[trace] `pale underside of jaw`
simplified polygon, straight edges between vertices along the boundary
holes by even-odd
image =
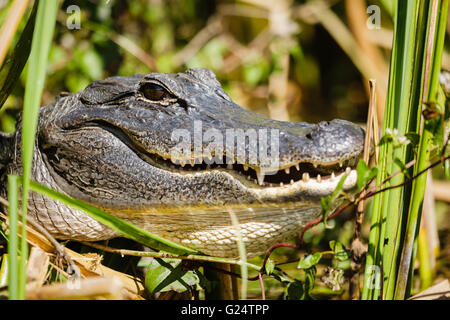
[[[346,171],[319,178],[312,178],[301,180],[287,184],[283,184],[277,187],[255,188],[253,189],[256,194],[263,198],[283,196],[287,196],[304,192],[306,192],[310,195],[324,196],[332,193],[336,188],[343,176],[346,175],[342,189],[347,190],[352,188],[356,185],[357,179],[357,171],[348,167]]]

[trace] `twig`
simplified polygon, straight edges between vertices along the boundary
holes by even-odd
[[[70,270],[73,272],[67,272],[77,279],[81,277],[80,271],[72,259],[67,253],[64,247],[44,228],[30,217],[28,217],[27,222],[29,224],[36,230],[46,237],[49,241],[55,248],[58,257],[60,257],[66,261],[68,265],[68,270]],[[9,207],[9,203],[7,200],[0,196],[0,204],[6,207]],[[19,215],[22,215],[21,210],[19,210]]]
[[[119,34],[110,31],[107,34],[113,42],[114,42],[122,48],[127,51],[141,61],[154,72],[158,72],[158,68],[155,59],[150,55],[143,49],[134,42],[128,38]]]
[[[7,52],[21,19],[25,12],[27,8],[28,4],[28,0],[17,0],[14,1],[4,22],[0,30],[0,66],[2,65]]]
[[[263,281],[261,272],[258,272],[259,284],[260,284],[261,292],[261,299],[264,300],[265,300],[265,290]]]
[[[426,168],[422,170],[415,175],[401,183],[400,184],[388,187],[374,191],[370,191],[363,197],[359,200],[364,200],[369,198],[379,193],[389,190],[404,186],[405,185],[412,182],[415,179],[427,171],[444,162],[445,161],[450,159],[450,155],[446,157],[442,157],[437,161],[432,164]],[[415,163],[415,159],[408,164],[414,165],[413,164]],[[409,166],[406,167],[409,168]],[[398,171],[397,174],[399,173]]]
[[[221,15],[236,16],[240,16],[248,18],[266,19],[268,15],[268,12],[262,8],[248,5],[240,4],[219,4],[217,10]]]
[[[242,45],[230,34],[224,34],[222,37],[226,42],[229,48],[229,50],[232,54],[225,58],[223,65],[223,72],[230,72],[236,68],[240,65],[250,60],[256,56],[260,55],[264,48],[268,45],[272,38],[272,37],[267,26],[246,46]]]
[[[285,243],[278,243],[269,248],[266,252],[263,262],[260,272],[265,273],[265,266],[267,262],[267,261],[274,250],[280,247],[287,247],[294,248],[298,248],[298,246],[293,244]]]
[[[124,255],[142,257],[147,257],[172,259],[176,259],[193,261],[212,262],[217,263],[238,265],[242,265],[242,262],[233,259],[212,257],[208,256],[196,255],[188,255],[184,256],[174,255],[169,253],[155,252],[140,251],[123,249],[118,249],[99,244],[98,243],[81,241],[82,244],[88,246],[101,250],[108,252]],[[247,263],[247,266],[255,270],[260,270],[257,266]]]

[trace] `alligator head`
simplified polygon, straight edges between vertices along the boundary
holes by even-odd
[[[88,202],[149,231],[208,254],[220,256],[237,256],[235,229],[231,224],[230,212],[234,213],[239,221],[241,234],[250,256],[262,253],[271,245],[293,236],[308,222],[320,216],[320,199],[333,191],[344,173],[348,175],[344,185],[345,190],[353,188],[356,182],[355,165],[363,150],[364,132],[359,126],[343,120],[336,120],[314,124],[275,121],[245,110],[233,102],[224,91],[212,72],[205,69],[192,69],[183,73],[173,74],[153,73],[128,77],[114,77],[94,82],[80,93],[60,96],[55,103],[42,108],[39,122],[34,169],[34,179],[74,197]],[[110,238],[118,235],[81,213],[34,194],[35,216],[48,230],[59,238],[93,240]]]

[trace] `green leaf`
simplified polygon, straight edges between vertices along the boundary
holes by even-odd
[[[331,196],[329,196],[321,198],[321,207],[322,213],[328,213],[328,212],[330,208],[330,202]]]
[[[343,175],[340,180],[332,194],[326,197],[322,197],[321,200],[321,207],[323,219],[323,222],[325,226],[325,228],[330,228],[327,224],[327,220],[328,214],[333,205],[333,204],[339,196],[343,188],[345,181],[347,177],[347,174],[343,174]]]
[[[8,175],[8,200],[10,204],[8,209],[9,223],[9,227],[8,256],[9,260],[8,269],[8,284],[9,298],[12,300],[16,300],[20,298],[19,291],[20,293],[20,286],[19,277],[20,273],[19,262],[19,247],[18,226],[19,214],[18,216],[19,182],[18,176],[14,175]]]
[[[290,300],[304,300],[306,296],[306,293],[304,289],[303,283],[297,280],[294,280],[296,281],[290,283],[287,288],[287,293],[289,301]]]
[[[345,248],[343,244],[334,240],[333,240],[329,243],[331,250],[335,251],[334,252],[334,258],[339,261],[344,261],[349,259],[350,258],[350,254]]]
[[[384,134],[380,140],[378,145],[381,147],[381,146],[391,143],[393,140],[392,134],[387,133],[385,134]]]
[[[314,266],[320,261],[322,257],[322,253],[320,252],[318,252],[311,255],[306,256],[306,257],[301,259],[298,264],[297,268],[302,269],[308,269]]]
[[[306,292],[308,297],[314,287],[317,270],[315,266],[312,267],[305,270],[305,278],[304,289]]]
[[[394,163],[401,169],[403,174],[408,178],[410,178],[409,170],[408,169],[404,163],[398,158],[397,157],[394,159]]]
[[[378,170],[376,167],[370,169],[364,160],[360,160],[358,163],[357,168],[357,186],[358,190],[360,190],[364,188],[377,174]]]
[[[288,285],[287,290],[288,300],[300,300],[311,299],[310,294],[313,288],[314,288],[316,275],[316,270],[315,266],[305,269],[305,280],[303,284],[299,279],[292,282]]]
[[[265,267],[265,271],[267,275],[271,275],[273,272],[275,268],[275,264],[274,261],[273,261],[269,258],[266,262]]]
[[[200,284],[200,279],[198,274],[196,271],[188,270],[184,270],[181,259],[167,259],[153,258],[148,266],[145,281],[145,287],[151,295],[157,292],[173,291],[182,292],[195,287]]]
[[[409,132],[405,134],[406,138],[410,141],[413,147],[415,147],[419,144],[420,140],[420,135],[414,132]]]
[[[283,273],[278,271],[279,270],[274,270],[274,271],[271,275],[273,278],[282,283],[286,283],[288,284],[292,282],[293,281],[284,274]]]

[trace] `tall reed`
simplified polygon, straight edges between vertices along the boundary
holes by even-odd
[[[414,1],[406,1],[398,0],[396,4],[396,13],[385,117],[384,122],[383,133],[390,133],[392,139],[380,147],[380,165],[377,183],[381,183],[389,175],[398,170],[403,171],[388,182],[387,186],[404,185],[376,195],[374,199],[364,284],[362,299],[402,299],[409,296],[415,250],[427,174],[421,175],[411,183],[406,183],[408,178],[426,168],[429,164],[430,157],[429,148],[436,131],[435,124],[423,118],[422,111],[428,103],[437,101],[439,82],[438,78],[441,65],[448,5],[448,0]],[[408,141],[407,137],[420,137],[418,147]],[[374,276],[382,276],[379,286],[373,286]],[[416,160],[414,167],[405,171],[405,164]]]

